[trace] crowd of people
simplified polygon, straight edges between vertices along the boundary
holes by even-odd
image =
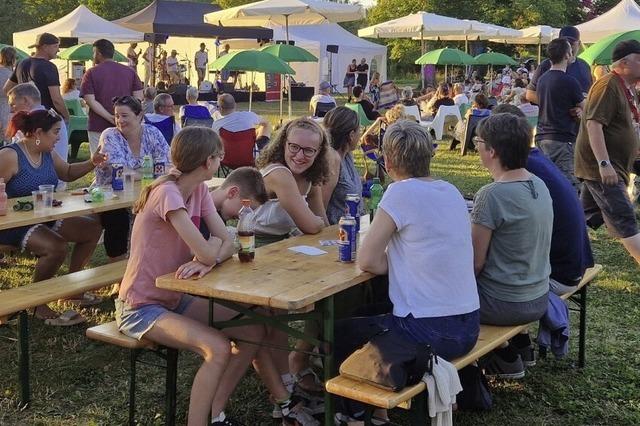
[[[169,165],[167,173],[144,188],[133,208],[0,231],[0,244],[15,245],[37,257],[34,282],[53,277],[67,257],[68,243],[72,243],[69,271],[81,270],[93,254],[101,235],[109,261],[128,258],[126,272],[116,297],[115,317],[122,334],[197,353],[203,361],[193,380],[189,405],[189,424],[205,424],[210,414],[214,425],[240,424],[224,414],[228,400],[249,366],[253,365],[274,402],[274,412],[285,425],[317,425],[313,415],[322,410],[321,385],[309,367],[310,344],[300,341],[295,346],[304,353],[272,350],[267,347],[286,345],[287,335],[264,325],[251,325],[218,330],[208,326],[208,302],[201,298],[156,288],[155,277],[174,272],[178,278],[202,277],[234,255],[234,244],[225,223],[238,217],[242,199],[248,199],[255,211],[256,242],[259,246],[302,234],[316,234],[341,219],[348,194],[362,194],[363,182],[354,163],[353,153],[378,125],[378,145],[384,157],[384,170],[392,178],[358,253],[358,267],[376,275],[388,275],[388,292],[369,299],[344,294],[336,327],[338,359],[343,359],[380,329],[392,330],[413,343],[428,343],[445,361],[464,355],[475,345],[481,324],[522,325],[541,319],[556,296],[572,291],[594,261],[586,227],[604,224],[640,264],[640,234],[627,187],[638,151],[640,118],[635,87],[640,78],[640,42],[622,41],[614,48],[612,70],[592,84],[589,69],[574,56],[580,33],[568,26],[547,47],[548,58],[530,78],[528,69],[501,72],[498,105],[493,107],[479,78],[453,85],[444,83],[415,97],[412,89],[403,90],[398,103],[382,115],[374,100],[367,100],[368,64],[354,60],[345,77],[345,88],[374,124],[362,135],[360,118],[354,109],[338,105],[327,82],[320,83],[320,93],[310,101],[310,116],[322,111],[321,121],[307,116],[290,120],[274,133],[269,122],[253,112],[239,111],[232,95],[220,94],[216,113],[197,103],[197,89],[191,88],[176,120],[172,96],[148,90],[132,68],[113,61],[114,45],[106,39],[93,43],[95,66],[86,71],[77,94],[69,81],[63,95],[82,97],[89,109],[90,160],[67,164],[65,124],[68,117],[56,67],[50,62],[58,52],[59,39],[48,33],[38,37],[35,56],[17,63],[11,48],[0,50],[0,80],[5,74],[4,101],[0,97],[0,124],[4,113],[8,145],[0,150],[0,178],[4,179],[9,197],[27,196],[40,185],[71,182],[94,171],[96,185],[109,185],[114,163],[131,170],[140,181],[144,156]],[[472,142],[493,181],[476,192],[470,213],[458,188],[431,173],[434,150],[433,137],[417,121],[436,115],[439,107],[471,104],[467,116],[480,119]],[[480,361],[487,374],[517,380],[537,361],[528,331],[521,333]],[[234,146],[224,135],[251,132],[258,152],[254,167],[241,167],[233,170],[219,188],[210,193],[204,183],[215,175]],[[36,309],[36,316],[51,325],[73,325],[85,320],[79,312],[63,316],[43,304]],[[362,410],[345,400],[337,417],[340,424],[362,420]],[[535,139],[527,117],[533,102],[540,107]],[[81,307],[101,302],[98,297],[88,293],[73,300]],[[238,313],[216,305],[215,320],[225,321]],[[133,44],[127,55],[132,66],[142,54]],[[318,323],[306,321],[306,333],[319,333]],[[373,76],[368,88],[373,97],[380,76]],[[385,411],[375,413],[380,424],[389,424]],[[199,69],[208,62],[202,53],[195,63]],[[420,118],[406,112],[417,105]]]

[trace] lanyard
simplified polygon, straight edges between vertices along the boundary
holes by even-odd
[[[636,125],[640,124],[640,112],[638,109],[635,98],[633,92],[627,87],[622,78],[617,72],[613,72],[616,76],[622,88],[625,95],[633,116],[634,122],[635,120]]]

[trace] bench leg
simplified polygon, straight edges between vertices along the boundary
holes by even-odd
[[[178,350],[173,348],[167,348],[166,363],[167,363],[166,372],[166,417],[165,424],[168,426],[174,426],[176,414],[177,372]]]
[[[137,349],[132,349],[130,352],[130,370],[129,393],[129,426],[135,426],[135,403],[136,381],[136,367],[137,359],[139,352]]]
[[[329,296],[323,300],[322,306],[323,324],[323,340],[328,343],[329,347],[324,360],[324,375],[325,383],[335,375],[334,356],[334,346],[335,342],[334,335],[334,296]],[[334,403],[332,395],[325,390],[325,425],[334,425]]]
[[[28,315],[26,311],[22,311],[19,313],[18,324],[18,355],[19,375],[20,391],[21,399],[20,404],[21,408],[27,407],[30,402],[30,389],[29,342]]]
[[[579,294],[580,294],[579,301],[580,316],[579,333],[579,345],[578,368],[584,368],[585,364],[586,340],[586,325],[587,303],[587,286],[585,285],[580,289]]]
[[[424,426],[431,423],[428,417],[428,412],[427,408],[428,404],[428,390],[425,389],[424,391],[414,397],[411,404],[410,415],[410,422],[411,426]]]

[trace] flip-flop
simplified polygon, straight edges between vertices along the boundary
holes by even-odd
[[[58,302],[67,303],[75,305],[81,308],[91,307],[92,306],[97,305],[102,303],[104,299],[91,293],[84,293],[81,298],[62,299]]]
[[[56,326],[71,326],[83,323],[87,321],[85,317],[73,310],[68,310],[56,318],[51,319],[47,319],[44,321],[45,325]]]

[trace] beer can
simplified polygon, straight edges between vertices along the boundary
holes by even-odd
[[[357,194],[347,194],[345,199],[347,207],[349,211],[349,215],[355,219],[356,225],[356,234],[358,234],[360,230],[360,216],[358,211],[361,197]]]
[[[338,238],[339,242],[338,249],[340,262],[352,262],[356,260],[356,246],[358,234],[356,232],[356,221],[351,215],[345,215],[340,218],[339,223],[339,229]]]
[[[112,164],[112,173],[111,186],[114,191],[120,191],[124,190],[123,173],[124,175],[124,166],[121,164]]]
[[[157,178],[166,174],[166,167],[165,162],[162,161],[158,161],[154,163],[153,174],[154,179]]]

